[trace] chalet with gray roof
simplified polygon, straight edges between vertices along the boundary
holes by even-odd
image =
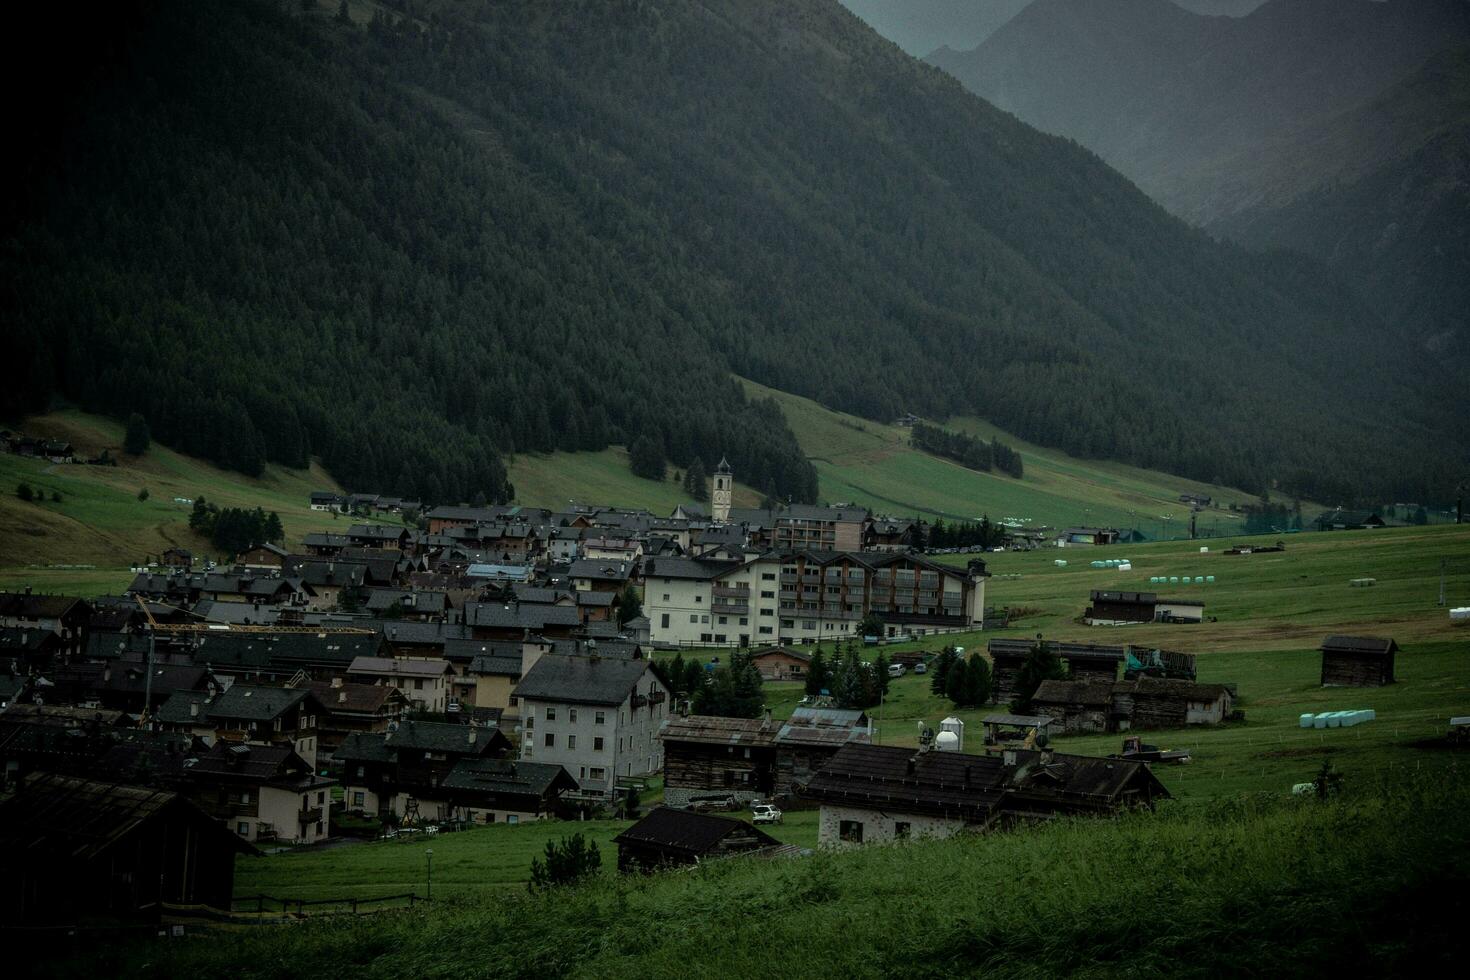
[[[333,757],[342,765],[347,810],[381,816],[391,813],[398,819],[436,821],[453,819],[454,806],[442,782],[461,760],[504,758],[514,751],[511,741],[497,727],[423,722],[407,719],[383,734],[349,733]]]
[[[326,709],[310,690],[236,683],[216,697],[208,706],[209,717],[214,726],[217,741],[233,744],[243,743],[287,748],[304,759],[309,766],[315,766],[318,752],[318,728]]]
[[[286,746],[219,741],[187,767],[186,790],[190,798],[243,840],[306,844],[322,841],[330,836],[331,789],[338,781],[314,774],[314,766]]]
[[[479,757],[460,759],[443,779],[440,787],[450,806],[452,819],[484,824],[497,823],[511,824],[552,818],[560,815],[562,795],[577,791],[577,784],[561,765],[520,760]]]
[[[656,733],[670,714],[669,691],[650,669],[649,661],[593,656],[570,656],[551,653],[539,657],[514,689],[522,719],[521,759],[560,764],[577,780],[582,796],[605,799],[615,796],[618,779],[643,778],[662,769],[663,757]]]
[[[28,588],[23,592],[0,592],[0,626],[43,629],[53,630],[60,639],[59,655],[65,660],[78,657],[85,646],[92,607],[88,602],[76,597],[32,593]]]
[[[360,683],[384,685],[396,688],[408,699],[414,710],[442,714],[449,709],[451,682],[455,675],[453,664],[441,659],[425,659],[361,657],[353,661],[347,672],[348,679]]]

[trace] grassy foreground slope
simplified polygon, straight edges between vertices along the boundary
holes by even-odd
[[[127,584],[127,565],[177,544],[201,554],[213,552],[209,543],[188,528],[190,506],[174,499],[204,497],[223,506],[260,508],[280,514],[290,546],[296,546],[305,533],[332,525],[332,516],[309,510],[309,492],[338,488],[319,466],[302,472],[273,465],[258,480],[227,472],[156,444],[141,458],[122,454],[123,426],[111,420],[66,409],[27,420],[22,431],[71,441],[81,456],[93,456],[106,448],[119,463],[117,467],[59,464],[0,453],[0,586],[28,584],[41,589],[53,584],[91,594],[88,584]],[[21,481],[44,493],[46,502],[22,502],[14,492]],[[137,498],[145,487],[150,495],[145,502]],[[53,491],[61,494],[60,503],[50,501]],[[51,566],[96,566],[88,570]]]
[[[1098,822],[1066,821],[1022,832],[884,847],[784,861],[723,861],[688,872],[613,879],[546,896],[507,895],[439,904],[430,910],[302,923],[135,946],[114,946],[92,953],[87,967],[129,974],[246,978],[349,972],[361,977],[558,976],[872,976],[992,973],[1009,976],[1213,975],[1442,972],[1466,952],[1460,895],[1470,864],[1461,817],[1470,795],[1463,773],[1378,787],[1364,781],[1336,800],[1241,797],[1206,807],[1165,806],[1160,812]]]
[[[1029,444],[975,419],[959,419],[947,424],[950,428],[1004,441],[1022,455],[1025,475],[1020,481],[998,473],[981,473],[911,448],[906,428],[882,424],[827,409],[813,401],[744,380],[748,397],[772,397],[779,403],[801,447],[817,468],[822,500],[849,501],[895,516],[974,520],[987,513],[994,521],[1010,516],[1055,526],[1089,523],[1138,528],[1152,538],[1159,530],[1158,515],[1171,514],[1177,522],[1187,521],[1188,510],[1177,501],[1183,491],[1210,495],[1217,503],[1246,502],[1250,496],[1240,491],[1117,463],[1075,459],[1062,452]],[[1201,525],[1224,533],[1240,523],[1240,516],[1217,508],[1202,514]]]

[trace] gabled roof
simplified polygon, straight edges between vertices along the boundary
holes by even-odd
[[[671,717],[662,723],[657,736],[666,743],[676,742],[750,748],[762,748],[774,746],[778,728],[771,723],[760,719],[746,719],[717,716],[691,715]]]
[[[542,656],[514,689],[516,696],[525,699],[604,705],[619,705],[643,682],[646,674],[653,685],[658,683],[650,672],[649,661],[563,655],[552,653]]]
[[[839,749],[801,791],[802,796],[819,802],[909,813],[921,813],[981,823],[988,821],[1001,800],[1004,765],[1000,759],[938,751],[919,752],[909,748],[852,742]]]
[[[59,618],[73,612],[80,605],[85,613],[89,608],[83,600],[76,597],[23,593],[0,592],[0,616],[14,617],[21,619],[42,619]]]
[[[1320,648],[1322,652],[1341,653],[1376,656],[1385,656],[1397,651],[1397,643],[1390,638],[1334,635],[1323,640]]]
[[[811,661],[811,655],[791,648],[780,646],[773,646],[756,651],[750,654],[750,660],[755,661],[764,657],[778,655],[792,658],[805,663]]]
[[[465,792],[543,798],[552,793],[576,790],[579,784],[560,765],[505,759],[460,759],[440,783],[440,788]]]
[[[414,751],[437,752],[453,755],[470,756],[491,755],[510,750],[512,746],[506,735],[497,728],[448,723],[408,720],[399,723],[397,728],[383,735],[385,748],[391,752],[407,750]]]
[[[310,681],[306,686],[323,706],[328,714],[379,714],[390,701],[406,702],[406,698],[399,689],[388,685],[347,682],[334,683],[330,681]]]
[[[0,804],[0,864],[11,865],[55,862],[56,873],[62,873],[69,862],[87,862],[103,856],[152,821],[173,813],[184,815],[199,833],[214,835],[233,849],[252,854],[257,850],[178,793],[46,774],[31,780],[16,796]]]
[[[198,756],[185,768],[190,778],[216,777],[223,776],[261,782],[306,777],[312,774],[311,767],[289,746],[247,744],[217,741],[208,751]]]
[[[210,707],[211,717],[216,720],[234,720],[264,722],[273,721],[312,696],[309,690],[259,686],[237,683],[218,696]]]
[[[644,573],[646,578],[660,578],[694,580],[712,580],[744,567],[745,562],[738,560],[709,560],[659,557],[645,561]]]
[[[1111,703],[1115,682],[1105,679],[1076,681],[1062,680],[1044,680],[1037,689],[1032,699],[1036,704],[1076,704],[1105,706]]]
[[[672,851],[695,857],[708,853],[732,835],[738,835],[760,846],[777,846],[780,842],[753,825],[741,820],[660,806],[613,839],[617,844],[627,843]]]
[[[575,607],[541,604],[528,604],[489,602],[466,603],[464,612],[466,624],[472,627],[504,629],[528,629],[538,631],[548,626],[575,626],[581,623],[581,615]]]
[[[632,575],[634,567],[632,561],[613,559],[593,559],[585,558],[572,561],[568,574],[573,578],[585,578],[595,580],[625,581]]]
[[[349,665],[348,674],[365,674],[375,676],[402,676],[420,678],[436,678],[455,671],[453,666],[444,660],[366,657],[358,657]]]
[[[797,706],[791,713],[790,722],[798,725],[844,727],[866,727],[868,720],[865,712],[860,709],[847,709],[828,707]]]

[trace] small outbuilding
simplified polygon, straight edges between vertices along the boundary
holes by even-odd
[[[620,872],[656,870],[660,868],[698,864],[703,861],[781,846],[780,842],[753,825],[742,820],[663,807],[659,807],[617,836],[614,841],[618,846],[618,867]]]
[[[177,793],[50,774],[32,779],[18,794],[0,805],[0,878],[7,884],[0,892],[0,921],[11,923],[74,923],[85,920],[158,919],[166,904],[203,905],[226,910],[231,906],[235,854],[258,852],[205,812]]]
[[[1398,648],[1395,640],[1379,637],[1329,636],[1321,645],[1322,661],[1321,686],[1377,687],[1394,683],[1394,661]]]

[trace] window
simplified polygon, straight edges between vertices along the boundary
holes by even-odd
[[[775,591],[761,591],[760,596],[763,599],[771,599],[775,598]]]
[[[547,721],[552,721],[556,720],[556,707],[548,707],[545,712],[545,717]]]
[[[236,831],[239,836],[245,837],[249,837],[249,823],[241,821],[237,823]]]
[[[670,615],[666,613],[661,615],[661,628],[666,629],[670,626]]]
[[[774,616],[774,610],[768,609],[761,609],[758,614],[763,617],[770,617]]]
[[[579,779],[586,779],[587,775],[587,768],[584,766],[579,769],[580,776],[579,774]]]
[[[509,697],[508,705],[514,707],[518,705],[518,697],[513,695]]]
[[[706,614],[701,616],[701,624],[708,624],[710,621],[710,616]]]
[[[324,792],[318,792],[316,801],[318,806],[321,806],[324,802]]]
[[[744,626],[748,626],[748,617],[740,617],[739,621],[739,625]]]
[[[554,747],[555,743],[555,734],[549,732],[545,734],[544,741],[544,745],[547,747]]]
[[[689,619],[691,624],[696,624],[699,622],[699,618],[698,614],[691,614]]]
[[[662,596],[662,601],[667,602],[670,600],[670,594],[664,593]]]
[[[774,572],[763,572],[761,576],[763,581],[774,581],[776,576]]]
[[[599,736],[594,738],[593,747],[594,751],[604,751],[604,738]]]
[[[861,821],[843,820],[839,822],[839,837],[841,841],[853,843],[861,843],[863,839],[863,825]]]
[[[576,708],[569,708],[569,722],[575,724],[578,719],[578,713]]]
[[[240,804],[248,804],[250,801],[250,791],[242,791],[240,795]]]
[[[567,748],[570,750],[575,750],[576,746],[576,734],[569,734],[567,740]]]
[[[595,716],[594,718],[595,724],[600,725],[605,724],[605,712],[600,710],[595,712]]]
[[[364,778],[365,774],[365,767],[359,765],[357,768],[356,774],[358,778]]]
[[[702,603],[702,596],[696,595],[694,598],[694,603],[698,604]]]
[[[365,794],[361,791],[356,791],[353,795],[353,805],[357,807],[361,807],[365,805]]]
[[[419,678],[414,680],[414,690],[423,690],[423,686],[424,684],[423,679]]]
[[[758,627],[758,632],[763,635],[767,635],[772,634],[773,628],[767,625],[763,625]]]
[[[728,618],[725,616],[718,616],[717,621],[718,625],[728,625]]]
[[[506,819],[506,824],[518,824],[519,818],[517,814],[507,814]]]
[[[525,719],[525,727],[528,729],[534,728],[534,715],[529,713],[528,714]]]
[[[911,833],[911,824],[908,822],[896,821],[894,825],[894,836],[899,839],[904,839],[909,837]]]
[[[590,771],[590,776],[593,781],[604,781],[606,777],[606,769],[593,767]]]

